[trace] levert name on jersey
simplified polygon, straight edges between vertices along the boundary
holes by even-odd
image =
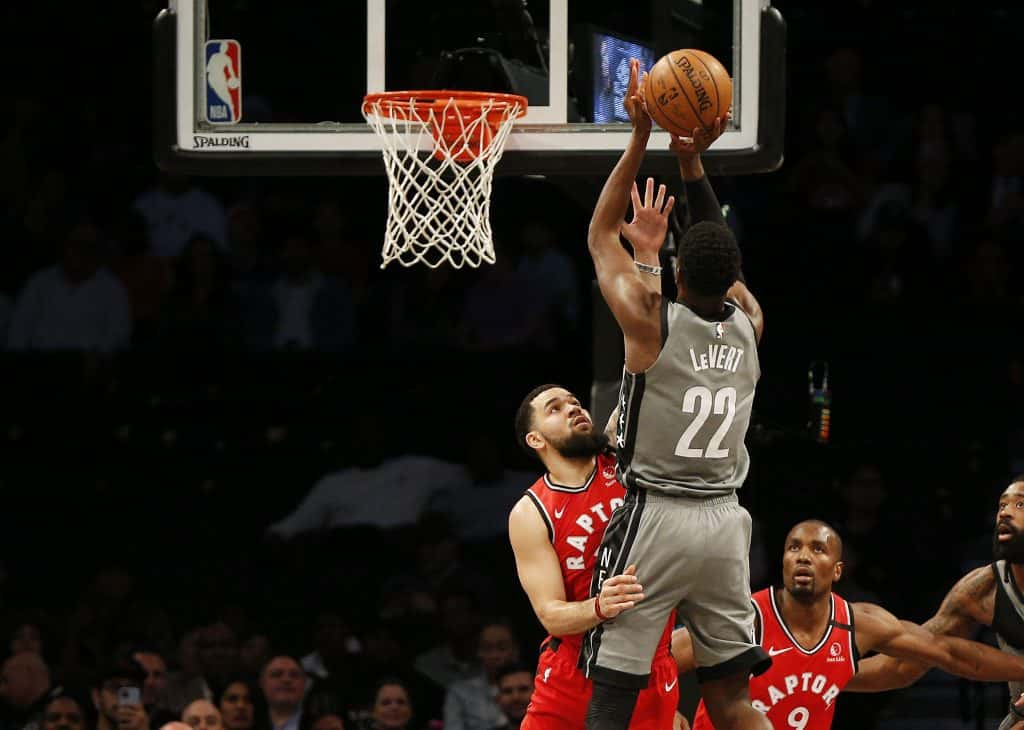
[[[693,347],[689,348],[689,353],[695,372],[711,369],[723,370],[734,373],[738,370],[740,362],[744,354],[744,350],[735,346],[708,344],[706,352],[702,350],[698,356]]]

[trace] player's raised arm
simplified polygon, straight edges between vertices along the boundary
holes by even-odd
[[[937,635],[918,625],[900,620],[880,607],[872,604],[861,603],[854,606],[858,631],[858,643],[865,650],[875,650],[897,658],[908,659],[936,666],[952,674],[978,681],[1024,681],[1024,659],[1003,652],[984,644],[953,636]]]
[[[561,636],[578,634],[631,608],[644,598],[643,589],[636,576],[636,566],[631,566],[623,573],[606,580],[597,599],[567,602],[558,556],[550,542],[546,526],[530,497],[523,497],[512,510],[509,520],[509,535],[520,581],[539,620],[551,636]]]
[[[660,327],[659,316],[661,296],[641,279],[642,275],[618,239],[634,182],[645,154],[651,128],[651,121],[642,107],[638,60],[632,59],[630,63],[630,79],[624,103],[633,125],[633,132],[625,150],[603,187],[590,222],[588,234],[588,246],[602,294],[627,339],[641,335],[653,327]]]
[[[993,576],[989,567],[983,567],[970,572],[958,581],[944,599],[937,613],[922,626],[934,636],[968,637],[981,625],[986,606],[981,605],[984,596],[991,593]],[[877,692],[907,687],[924,675],[931,667],[931,663],[881,655],[868,658],[859,663],[858,673],[846,687],[846,691]],[[858,625],[858,635],[861,635],[862,627]]]

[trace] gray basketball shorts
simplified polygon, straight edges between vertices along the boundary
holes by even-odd
[[[597,595],[603,582],[634,564],[646,598],[624,613],[593,628],[585,635],[580,662],[588,678],[627,687],[647,687],[653,656],[674,608],[678,613],[677,620],[687,627],[692,638],[698,681],[712,680],[738,673],[759,674],[770,666],[770,658],[754,640],[755,613],[751,602],[749,564],[752,519],[734,495],[704,499],[669,496],[651,490],[630,488],[625,502],[611,518],[598,553],[590,594]]]

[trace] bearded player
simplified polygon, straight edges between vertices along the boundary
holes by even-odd
[[[937,636],[969,637],[981,626],[992,627],[1003,651],[1018,657],[1024,656],[1024,602],[1021,588],[1024,584],[1024,474],[1014,478],[999,499],[993,537],[994,563],[969,572],[949,591],[936,614],[922,625]],[[882,691],[909,686],[923,675],[929,668],[926,664],[883,657],[873,657],[863,661],[861,671],[848,688],[853,691]],[[1024,730],[1024,708],[1018,699],[1009,708],[998,730]],[[1021,698],[1024,682],[1019,677],[1008,680],[1010,698]]]
[[[559,385],[541,385],[526,395],[516,414],[516,436],[520,445],[542,462],[547,472],[531,486],[509,515],[509,535],[520,581],[540,622],[548,633],[539,659],[534,694],[521,727],[525,730],[583,730],[592,686],[578,666],[583,632],[628,611],[645,598],[634,566],[604,581],[596,597],[589,595],[599,545],[613,512],[625,502],[625,490],[615,477],[615,461],[608,451],[608,436],[597,429],[576,396]],[[640,692],[630,727],[656,730],[672,728],[678,702],[677,666],[668,649],[673,624],[670,619],[660,640],[647,687]]]
[[[786,538],[783,559],[783,587],[762,590],[752,596],[757,616],[756,633],[760,644],[774,660],[770,670],[749,680],[753,708],[764,713],[775,729],[823,730],[831,727],[838,695],[857,673],[859,657],[872,650],[889,656],[916,660],[974,680],[997,681],[1024,677],[1024,661],[983,644],[947,636],[938,637],[918,625],[900,620],[876,604],[847,602],[831,590],[842,574],[842,540],[836,531],[824,522],[812,520],[796,524]],[[673,650],[682,672],[695,667],[687,631],[683,628],[673,634]],[[694,719],[693,730],[712,730],[713,725],[702,702]]]

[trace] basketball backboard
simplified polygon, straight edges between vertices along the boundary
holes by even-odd
[[[171,0],[155,21],[155,138],[157,162],[163,169],[205,175],[381,174],[380,142],[359,112],[364,94],[383,90],[446,88],[519,93],[529,98],[529,111],[512,132],[497,174],[605,174],[621,153],[631,129],[622,114],[623,68],[630,55],[640,58],[645,69],[670,49],[693,47],[709,51],[723,63],[734,79],[733,122],[706,156],[706,166],[714,175],[770,171],[781,165],[784,116],[785,30],[781,16],[764,0],[639,0],[613,5],[585,0],[447,0],[435,4],[398,0],[368,0],[284,3],[277,0]],[[651,166],[671,167],[667,133],[656,130],[649,145]]]

